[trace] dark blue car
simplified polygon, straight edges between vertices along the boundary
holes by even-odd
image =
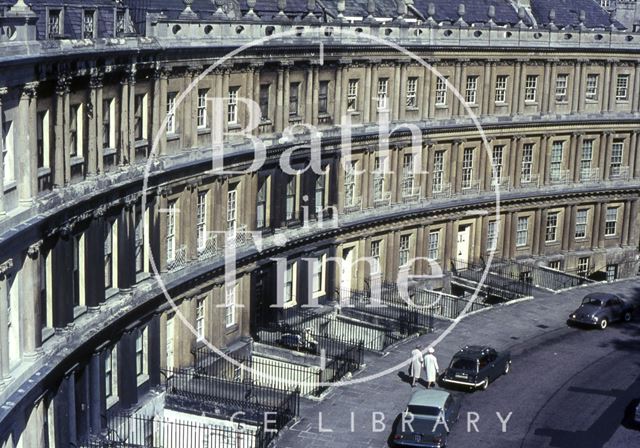
[[[486,389],[491,381],[492,382],[500,376],[509,372],[511,367],[511,360],[509,352],[498,353],[495,349],[487,346],[467,346],[454,355],[449,366],[444,372],[442,376],[442,380],[446,385],[455,386],[462,386],[477,389]]]
[[[569,323],[586,325],[598,327],[603,330],[607,328],[610,323],[618,321],[628,322],[632,319],[633,309],[633,305],[616,294],[599,292],[589,294],[585,296],[579,308],[570,315],[568,321]]]

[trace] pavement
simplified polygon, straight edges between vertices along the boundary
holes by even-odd
[[[640,304],[640,279],[630,279],[608,284],[596,284],[559,293],[536,291],[533,300],[495,307],[488,311],[467,316],[457,326],[435,349],[442,370],[460,347],[469,344],[488,344],[499,350],[511,350],[513,362],[512,373],[498,379],[484,392],[453,392],[462,402],[460,420],[451,430],[448,447],[511,447],[530,448],[547,447],[616,448],[640,446],[640,431],[624,423],[624,417],[634,398],[640,398],[640,315],[630,324],[612,325],[605,331],[568,327],[565,320],[588,292],[601,291],[618,292]],[[357,380],[390,370],[378,378],[334,388],[322,401],[302,400],[299,421],[282,433],[276,443],[278,448],[353,447],[386,447],[393,420],[405,407],[414,389],[406,381],[406,367],[397,367],[408,360],[411,349],[418,343],[425,346],[436,339],[445,328],[442,324],[435,332],[398,345],[385,357],[368,356],[366,368],[353,377]],[[478,431],[467,421],[470,413],[478,413]],[[511,413],[504,433],[497,412],[503,420]]]

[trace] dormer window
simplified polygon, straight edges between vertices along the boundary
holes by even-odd
[[[95,21],[96,11],[94,10],[85,10],[83,16],[83,38],[88,39],[92,39],[96,37],[95,33],[96,29],[96,19]]]
[[[62,24],[61,26],[62,11],[59,9],[50,9],[48,12],[48,25],[47,29],[49,38],[54,38],[60,36],[62,32]]]

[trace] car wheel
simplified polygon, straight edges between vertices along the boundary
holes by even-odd
[[[608,320],[605,318],[603,318],[600,322],[599,327],[601,330],[605,330],[607,328],[608,324]]]
[[[630,322],[632,319],[632,315],[630,311],[626,311],[623,316],[623,320],[626,322]]]
[[[511,361],[508,361],[505,365],[503,374],[507,375],[510,371],[510,369]]]
[[[485,379],[481,385],[482,386],[480,386],[482,390],[486,390],[488,388],[489,384],[489,378],[485,378]]]

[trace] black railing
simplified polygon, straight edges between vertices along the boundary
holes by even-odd
[[[532,282],[518,270],[518,266],[513,263],[509,263],[504,265],[496,264],[492,264],[489,271],[483,280],[485,272],[486,266],[483,262],[479,263],[459,260],[452,260],[454,275],[477,284],[482,284],[482,289],[487,296],[489,301],[509,301],[533,295],[532,294]]]
[[[230,380],[211,376],[191,370],[172,370],[166,372],[166,389],[167,393],[166,406],[171,409],[228,417],[239,411],[244,411],[243,419],[250,422],[260,423],[264,422],[265,413],[272,413],[275,422],[272,428],[278,430],[282,429],[286,424],[298,415],[300,393],[298,389],[291,391],[246,382]]]
[[[594,282],[584,276],[576,275],[570,271],[564,272],[547,267],[494,257],[491,266],[491,271],[502,276],[519,279],[536,287],[542,288],[554,291],[575,287]],[[484,258],[480,261],[484,266]]]
[[[466,313],[470,313],[484,309],[491,306],[481,301],[482,297],[478,297],[471,302],[471,298],[454,296],[435,291],[425,290],[416,290],[414,300],[417,306],[427,308],[434,315],[449,319],[457,319],[463,312],[466,308]]]
[[[338,381],[348,373],[358,371],[364,362],[364,348],[362,343],[356,345],[346,344],[339,345],[332,341],[321,338],[319,342],[319,352],[321,356],[312,358],[316,363],[301,364],[285,359],[277,359],[259,355],[247,356],[239,356],[231,355],[227,358],[220,357],[210,352],[206,347],[199,349],[196,355],[197,360],[197,371],[202,372],[209,376],[221,376],[229,380],[266,386],[282,390],[298,390],[302,395],[311,396],[318,396],[328,388],[328,384],[320,384]]]
[[[229,446],[266,448],[274,437],[265,431],[262,423],[258,425],[239,428],[229,424],[225,425],[220,422],[207,424],[185,420],[170,419],[153,416],[129,415],[115,415],[110,418],[107,430],[104,434],[79,444],[79,448],[135,448],[200,447],[218,447]]]
[[[374,317],[373,322],[384,326],[405,337],[417,333],[425,333],[431,331],[433,327],[433,313],[427,307],[414,306],[413,297],[416,291],[411,291],[407,300],[402,298],[395,284],[385,284],[373,295],[366,291],[351,290],[347,291],[341,291],[341,296],[344,304],[341,310],[343,314],[368,320]]]

